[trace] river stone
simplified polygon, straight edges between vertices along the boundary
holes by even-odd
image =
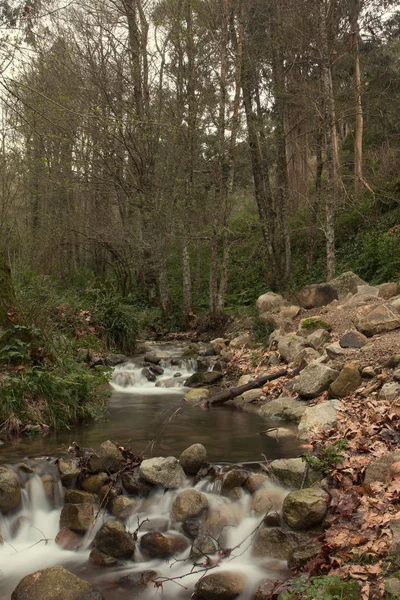
[[[336,290],[339,299],[346,297],[349,293],[353,295],[357,293],[357,287],[360,286],[366,285],[366,282],[361,279],[358,275],[350,271],[348,271],[328,282]]]
[[[151,363],[157,365],[161,362],[161,357],[151,353],[147,353],[144,355],[144,359],[143,359],[145,363]]]
[[[59,458],[57,462],[58,468],[59,473],[62,484],[67,487],[73,483],[74,483],[81,473],[81,470],[78,465],[78,460],[74,459],[66,458]]]
[[[62,567],[50,567],[38,571],[24,577],[13,592],[11,596],[11,600],[103,600],[103,596],[98,590],[94,589],[90,583],[79,578]]]
[[[280,489],[258,489],[253,495],[251,500],[250,509],[255,512],[257,516],[261,516],[266,514],[272,511],[280,511],[282,507],[286,492]]]
[[[68,489],[65,493],[64,502],[67,504],[78,504],[91,503],[95,503],[97,500],[96,496],[92,493],[84,491],[73,489]]]
[[[276,580],[265,580],[259,585],[253,595],[252,600],[269,600],[272,596],[272,594],[276,586]]]
[[[327,366],[315,362],[310,364],[300,373],[299,378],[294,387],[295,391],[301,396],[305,398],[315,398],[328,389],[330,384],[338,377],[339,372]]]
[[[338,294],[334,287],[326,282],[322,284],[318,284],[308,285],[301,289],[296,295],[296,299],[298,303],[302,308],[309,309],[320,307],[330,304],[333,300],[338,299]]]
[[[236,527],[240,522],[244,516],[242,507],[237,503],[230,503],[228,504],[222,505],[217,508],[210,508],[207,516],[201,524],[201,533],[211,535],[215,538],[219,538],[226,528],[231,526]]]
[[[191,475],[196,475],[200,469],[207,461],[207,451],[205,447],[201,444],[194,444],[189,447],[185,449],[182,453],[179,458],[179,462],[186,474]]]
[[[101,444],[98,452],[92,454],[88,461],[87,466],[88,471],[93,474],[103,472],[114,473],[120,470],[124,459],[122,454],[115,444],[109,440]]]
[[[94,522],[95,511],[94,510],[94,505],[89,503],[82,504],[65,504],[61,512],[60,519],[60,528],[68,528],[76,533],[84,534],[91,528]]]
[[[376,377],[377,373],[375,369],[371,366],[366,366],[366,367],[362,369],[361,376],[364,378],[372,379],[372,378]]]
[[[184,397],[184,401],[189,402],[187,403],[195,404],[200,403],[200,402],[209,398],[211,394],[210,390],[206,388],[199,388],[197,389],[191,389]]]
[[[269,480],[269,478],[265,475],[261,473],[255,473],[251,475],[250,475],[245,484],[246,489],[252,494],[253,494],[258,490],[264,487]]]
[[[287,561],[289,569],[297,569],[305,565],[310,561],[316,558],[321,552],[322,548],[320,543],[314,540],[310,540],[310,541],[295,548],[291,550]]]
[[[120,354],[110,354],[106,356],[104,361],[106,366],[113,367],[117,366],[118,365],[129,361],[129,359],[126,355]]]
[[[288,459],[278,459],[270,462],[268,468],[271,475],[278,483],[288,488],[298,489],[303,486],[309,486],[323,478],[322,474],[313,470],[307,466],[306,462],[300,458],[292,458]]]
[[[303,348],[294,358],[292,366],[294,370],[302,371],[308,364],[319,358],[319,353],[313,348]]]
[[[179,554],[185,551],[189,547],[189,542],[185,537],[175,534],[165,534],[155,531],[150,531],[141,537],[140,542],[140,548],[152,558],[162,559],[166,559],[176,554]]]
[[[302,416],[307,408],[307,404],[303,401],[288,397],[282,397],[271,401],[262,406],[257,410],[258,414],[264,418],[277,418],[290,421],[299,422]]]
[[[103,567],[107,567],[116,566],[119,562],[117,558],[107,555],[100,551],[96,548],[93,548],[89,556],[89,561],[99,566]]]
[[[62,547],[63,549],[72,551],[77,549],[82,545],[83,536],[74,532],[68,528],[64,527],[58,533],[55,539],[56,544]]]
[[[5,514],[18,508],[21,501],[21,489],[16,473],[7,467],[0,466],[0,513]]]
[[[120,496],[114,498],[111,504],[112,508],[111,513],[116,517],[121,519],[125,519],[131,515],[135,510],[137,506],[137,501],[133,499],[126,496]]]
[[[41,476],[43,488],[45,495],[50,505],[54,507],[55,499],[55,495],[56,481],[53,475],[49,474],[45,474]]]
[[[185,382],[185,386],[192,388],[201,388],[208,385],[213,385],[220,381],[223,377],[223,373],[216,371],[210,371],[204,373],[200,372],[194,373]]]
[[[151,484],[160,486],[169,489],[176,489],[182,487],[185,480],[185,474],[178,460],[174,457],[162,458],[164,457],[155,457],[143,461],[140,466],[139,471],[140,477]]]
[[[298,427],[298,436],[300,440],[307,440],[311,429],[315,429],[317,431],[325,431],[335,425],[337,421],[337,410],[342,406],[340,400],[331,400],[307,408],[302,417]]]
[[[103,524],[95,536],[93,544],[95,548],[108,555],[117,558],[131,558],[135,550],[135,544],[133,536],[129,533],[121,523],[117,521],[108,521]]]
[[[105,473],[100,473],[98,474],[89,476],[82,480],[81,487],[86,491],[94,493],[99,493],[110,477]]]
[[[288,363],[292,362],[301,350],[306,347],[305,339],[295,334],[289,334],[279,338],[278,343],[278,350],[283,359]]]
[[[132,471],[126,471],[121,474],[121,480],[124,487],[127,492],[131,495],[142,497],[147,497],[152,489],[152,486],[140,478],[139,474],[139,470],[140,469],[136,468]]]
[[[349,363],[344,366],[339,375],[331,385],[329,389],[332,397],[337,398],[343,398],[356,391],[362,383],[362,379],[358,367],[353,363]]]
[[[186,489],[176,496],[172,505],[172,517],[178,522],[182,522],[189,518],[196,517],[205,511],[208,507],[208,499],[204,494],[194,489]]]
[[[322,522],[327,510],[329,499],[329,495],[321,487],[316,486],[291,492],[286,496],[283,505],[283,514],[284,518],[291,529],[298,530],[307,529]]]
[[[379,392],[378,399],[386,401],[392,401],[400,398],[400,384],[396,382],[388,382],[383,385]]]
[[[392,452],[384,454],[384,455],[372,461],[366,469],[365,474],[365,483],[369,484],[376,481],[383,482],[387,481],[392,465],[400,460],[400,449]]]
[[[287,560],[292,550],[302,543],[305,543],[309,538],[305,534],[273,527],[259,530],[255,537],[253,544],[253,553],[256,557],[271,558],[275,558],[281,560]]]
[[[271,292],[262,295],[257,299],[256,304],[257,309],[260,315],[272,312],[280,308],[283,303],[283,298],[278,294]]]
[[[199,558],[204,559],[206,556],[214,554],[219,550],[218,545],[215,539],[209,535],[203,535],[198,536],[193,542],[190,554],[190,559],[198,560]]]
[[[192,596],[192,600],[234,600],[243,593],[246,585],[246,579],[243,574],[231,571],[219,571],[200,578],[196,584],[194,592]]]
[[[307,338],[307,343],[309,344],[316,350],[324,346],[330,339],[330,333],[325,329],[320,328],[310,334]]]
[[[359,349],[366,345],[368,342],[368,338],[358,331],[352,330],[345,333],[341,338],[339,343],[342,348],[346,348]]]
[[[227,472],[224,476],[222,481],[221,494],[227,496],[236,488],[241,488],[245,483],[249,477],[249,473],[243,469],[236,468]]]
[[[357,329],[366,336],[370,337],[374,335],[391,331],[400,327],[400,317],[394,313],[391,309],[383,305],[381,305],[374,308],[367,313],[361,313],[358,318],[357,325]]]

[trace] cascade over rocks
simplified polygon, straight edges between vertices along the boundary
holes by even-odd
[[[135,551],[135,543],[133,537],[119,521],[108,521],[101,526],[94,539],[94,547],[104,554],[117,558],[131,558]]]
[[[139,468],[139,473],[140,477],[149,483],[163,487],[167,489],[175,489],[183,486],[185,479],[185,474],[178,460],[174,457],[162,458],[164,457],[157,457],[145,460],[144,459]]]
[[[89,583],[79,578],[62,567],[50,567],[28,575],[22,579],[12,594],[11,599],[14,600],[103,600],[102,594],[98,591]]]
[[[21,501],[21,488],[16,474],[10,469],[8,467],[0,466],[0,513],[7,513],[16,509],[17,509]]]
[[[177,495],[173,503],[171,511],[174,519],[179,522],[182,522],[189,518],[196,517],[205,511],[208,507],[208,499],[204,494],[194,489],[186,489]]]
[[[189,545],[189,541],[182,536],[171,534],[165,534],[155,531],[150,531],[143,536],[140,541],[140,548],[152,558],[163,559],[167,559],[174,555],[185,551]]]
[[[83,504],[64,504],[60,518],[60,528],[67,528],[73,531],[73,532],[83,534],[87,532],[93,526],[95,512],[93,503],[87,503]]]
[[[59,473],[62,484],[67,487],[73,484],[75,481],[81,474],[81,470],[78,466],[78,462],[76,459],[64,458],[59,458],[57,464]]]

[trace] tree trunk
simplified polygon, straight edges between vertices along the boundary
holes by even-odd
[[[192,312],[192,286],[191,279],[190,256],[190,249],[189,240],[185,237],[184,239],[182,253],[183,284],[183,306],[184,314],[186,321]]]
[[[218,305],[218,233],[214,230],[212,237],[211,244],[211,257],[210,268],[209,291],[209,309],[212,316],[216,316]]]
[[[16,300],[15,299],[15,295],[10,268],[2,251],[0,253],[0,288],[1,292],[0,297],[0,328],[5,329],[9,327],[12,322],[12,317],[14,313]]]
[[[350,17],[350,21],[352,36],[352,47],[354,55],[354,80],[355,102],[355,126],[354,149],[354,188],[356,197],[358,196],[363,186],[362,182],[363,178],[362,160],[363,156],[363,114],[361,89],[361,81],[360,60],[359,43],[360,37],[359,26],[360,0],[353,0],[353,3]]]

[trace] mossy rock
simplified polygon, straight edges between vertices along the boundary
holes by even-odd
[[[305,330],[311,333],[319,329],[324,329],[328,331],[332,331],[332,326],[319,317],[310,317],[303,320],[301,324],[301,329]]]
[[[336,600],[340,599],[351,600],[361,600],[361,588],[358,582],[354,580],[350,581],[345,581],[337,576],[317,576],[311,578],[309,581],[299,585],[293,592],[284,592],[278,596],[278,600],[298,600],[300,591],[302,600]]]

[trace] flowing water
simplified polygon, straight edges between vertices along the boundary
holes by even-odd
[[[187,561],[190,549],[171,561],[149,560],[142,556],[137,546],[134,563],[130,562],[115,568],[99,568],[88,561],[90,543],[105,517],[104,511],[100,513],[92,530],[87,533],[78,551],[64,550],[55,543],[63,500],[63,489],[58,479],[54,456],[61,455],[73,440],[83,447],[96,447],[107,438],[129,446],[137,453],[144,453],[148,456],[177,456],[190,444],[200,442],[206,446],[210,461],[220,464],[257,461],[265,456],[269,459],[296,456],[299,452],[296,442],[272,440],[257,434],[262,430],[275,425],[267,422],[256,415],[224,406],[208,410],[187,406],[183,403],[184,381],[194,371],[194,361],[179,358],[182,354],[182,348],[173,347],[161,363],[165,373],[155,382],[150,382],[143,376],[139,358],[116,368],[113,375],[108,421],[78,427],[66,433],[29,438],[0,445],[0,462],[13,464],[24,484],[22,508],[17,514],[0,518],[0,529],[5,542],[0,548],[0,600],[9,599],[12,590],[24,575],[49,566],[64,566],[83,578],[94,582],[104,595],[105,600],[159,597],[161,590],[153,585],[144,592],[119,581],[124,576],[149,570],[174,581],[163,581],[163,598],[189,598],[197,580],[203,574],[202,567],[192,568],[193,561]],[[240,501],[235,503],[238,526],[226,528],[227,537],[223,546],[231,548],[238,547],[219,569],[241,571],[247,576],[247,588],[241,599],[251,598],[251,592],[263,578],[280,579],[285,573],[285,563],[274,560],[257,561],[251,555],[252,533],[260,523],[261,519],[252,515],[249,509],[250,495],[244,494]],[[171,521],[170,508],[177,491],[156,491],[152,496],[139,502],[126,524],[128,531],[135,531],[139,521],[149,518],[163,519],[169,532],[180,527]],[[203,480],[196,487],[208,496],[210,508],[216,509],[230,501],[221,497],[210,480]],[[41,477],[50,473],[57,481],[52,501],[48,500]],[[15,466],[22,459],[34,472],[28,473]],[[139,540],[144,531],[145,527],[139,531]]]

